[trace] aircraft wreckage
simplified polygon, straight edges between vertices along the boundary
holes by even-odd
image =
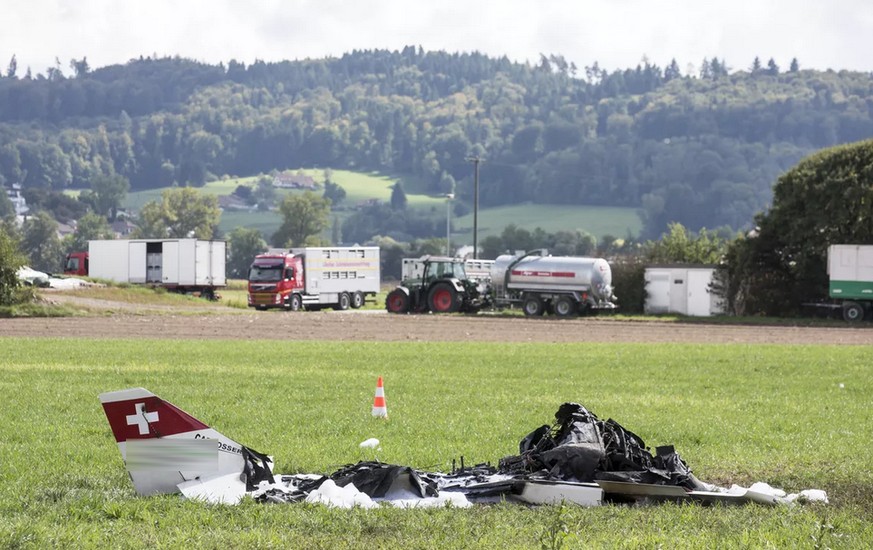
[[[578,403],[564,403],[555,414],[555,424],[538,427],[519,442],[519,454],[501,459],[496,467],[486,464],[454,467],[450,473],[425,472],[411,467],[364,461],[342,468],[328,476],[308,474],[283,475],[273,474],[271,458],[234,441],[144,388],[135,388],[100,394],[100,400],[135,488],[140,495],[182,492],[185,497],[219,503],[237,503],[247,494],[259,502],[317,502],[338,506],[377,506],[380,501],[407,507],[450,505],[461,507],[490,502],[514,502],[530,504],[571,503],[589,507],[607,503],[697,502],[704,504],[753,502],[772,505],[800,500],[827,502],[827,494],[817,489],[789,495],[760,482],[749,488],[722,488],[699,481],[672,446],[657,447],[652,455],[641,438],[611,419],[604,421]]]

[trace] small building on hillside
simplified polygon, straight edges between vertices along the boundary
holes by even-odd
[[[243,199],[236,195],[222,195],[218,196],[218,200],[219,208],[224,211],[250,211],[255,209],[255,207],[249,204]]]
[[[117,219],[116,221],[111,223],[110,226],[116,237],[117,238],[129,238],[137,226],[128,219]]]
[[[644,310],[648,314],[659,314],[672,313],[691,316],[710,316],[724,313],[724,307],[720,298],[713,294],[711,289],[716,268],[710,265],[678,265],[650,266],[645,269],[645,282],[646,298]]]
[[[313,178],[303,173],[296,173],[284,172],[276,175],[273,180],[273,186],[277,188],[315,190],[316,188],[316,184]]]
[[[25,199],[21,193],[21,185],[17,183],[13,183],[9,188],[3,188],[15,209],[15,216],[25,216],[29,211],[29,207],[28,207]]]

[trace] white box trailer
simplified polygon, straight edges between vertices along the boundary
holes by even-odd
[[[721,300],[710,291],[716,267],[709,266],[675,265],[677,266],[648,266],[645,271],[645,282],[646,298],[644,308],[646,314],[656,314],[672,313],[691,316],[710,316],[724,313],[724,308]]]
[[[165,287],[171,290],[182,292],[201,292],[212,297],[215,289],[226,285],[226,242],[217,240],[191,239],[143,239],[121,240],[89,240],[89,276],[125,283],[148,284]]]
[[[873,245],[855,245],[839,244],[828,247],[829,297],[838,300],[845,320],[851,322],[858,321],[869,315],[873,307]]]
[[[339,304],[341,296],[358,294],[367,297],[372,297],[380,291],[381,275],[380,248],[376,247],[305,247],[293,248],[289,251],[296,256],[302,256],[304,277],[302,299],[302,305],[330,305]],[[360,307],[356,302],[351,305]]]

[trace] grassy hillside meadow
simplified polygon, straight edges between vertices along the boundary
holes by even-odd
[[[561,230],[584,230],[599,238],[607,234],[619,237],[639,234],[641,223],[634,208],[630,208],[524,204],[515,206],[481,209],[479,213],[479,238],[500,234],[505,226],[511,224],[530,230],[540,227],[549,232]],[[398,179],[386,175],[335,170],[331,178],[346,190],[347,196],[334,213],[341,221],[353,213],[355,205],[370,199],[390,201],[391,187]],[[218,228],[225,233],[239,226],[254,227],[262,231],[268,238],[281,224],[281,216],[276,212],[256,212],[224,211]],[[421,187],[417,181],[401,178],[407,193],[408,207],[443,217],[446,213],[446,199],[418,192]],[[200,188],[202,192],[218,196],[230,194],[240,184],[255,185],[256,176],[213,181]],[[452,216],[453,242],[460,244],[472,244],[473,212],[461,217]],[[124,207],[138,210],[147,202],[160,199],[161,189],[129,193]],[[318,182],[323,182],[323,170],[303,170]],[[296,191],[279,191],[281,197],[288,192],[303,193]]]
[[[205,341],[0,338],[0,457],[0,547],[296,547],[300,548],[379,547],[439,548],[682,547],[868,547],[873,544],[873,480],[868,447],[873,434],[871,347],[846,346],[410,343]],[[248,500],[238,507],[212,506],[171,496],[136,497],[97,398],[101,392],[137,386],[146,387],[245,445],[275,455],[278,472],[329,472],[345,464],[369,458],[435,470],[450,470],[452,459],[464,455],[467,463],[492,461],[516,452],[520,438],[551,419],[560,403],[579,401],[603,418],[612,417],[651,445],[673,444],[701,479],[726,484],[762,480],[787,489],[820,488],[828,491],[832,504],[787,507],[668,505],[644,507],[607,506],[587,509],[571,506],[526,507],[506,505],[430,510],[335,510],[312,505],[260,505]],[[369,415],[376,380],[384,375],[390,420],[380,422]],[[362,450],[357,444],[371,436],[382,440],[380,451]]]

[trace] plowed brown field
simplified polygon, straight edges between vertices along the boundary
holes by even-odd
[[[0,319],[0,336],[102,338],[249,339],[387,341],[574,342],[643,342],[822,344],[873,345],[873,326],[849,327],[800,327],[731,325],[646,321],[627,321],[605,318],[588,318],[565,320],[481,315],[477,316],[391,315],[381,311],[360,310],[345,312],[248,312],[199,314],[194,311],[180,316],[166,311],[117,314],[87,317]]]

